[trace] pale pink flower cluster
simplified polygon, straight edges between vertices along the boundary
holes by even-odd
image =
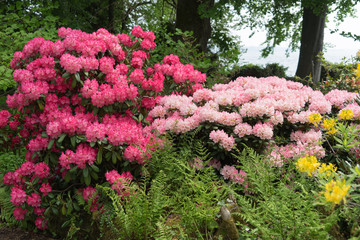
[[[339,110],[339,113],[343,110],[351,109],[353,113],[353,115],[352,119],[355,119],[360,120],[360,107],[357,102],[352,103],[348,104],[345,107]]]
[[[216,143],[218,143],[227,151],[231,151],[235,146],[235,139],[231,136],[230,136],[222,130],[214,130],[210,132],[209,137],[210,139]]]
[[[226,165],[220,170],[220,174],[227,180],[228,179],[233,182],[237,184],[244,184],[247,174],[242,170],[238,170],[233,166]]]
[[[303,157],[307,155],[311,156],[315,156],[319,159],[325,157],[325,150],[322,146],[317,143],[309,142],[302,142],[298,141],[295,145],[295,143],[290,143],[284,146],[276,146],[270,145],[269,144],[268,149],[270,149],[270,153],[268,155],[270,162],[274,165],[279,167],[283,165],[285,160],[286,161],[289,159],[297,159]]]
[[[335,90],[332,90],[328,93],[325,96],[326,99],[333,105],[338,108],[343,108],[346,101],[347,102],[354,102],[354,101],[359,94],[358,93],[354,93],[343,90],[333,89]]]
[[[152,124],[153,132],[157,134],[162,134],[169,130],[180,134],[186,131],[191,131],[196,126],[215,124],[224,127],[219,130],[226,130],[229,135],[229,129],[233,128],[233,132],[240,138],[250,134],[264,140],[269,140],[281,130],[283,122],[301,125],[309,123],[309,117],[311,113],[329,114],[332,109],[333,102],[329,101],[329,96],[334,96],[337,94],[348,96],[346,98],[342,97],[343,101],[353,99],[355,95],[342,92],[334,92],[325,96],[321,93],[299,83],[290,81],[276,77],[259,78],[247,77],[240,77],[237,79],[227,84],[215,84],[212,89],[201,89],[195,92],[192,97],[174,94],[163,98],[149,114],[155,119]],[[314,130],[301,137],[301,142],[296,132],[292,134],[293,138],[288,140],[300,143],[298,152],[306,151],[315,152],[318,156],[322,156],[324,150],[319,146],[309,147],[315,141],[321,140],[322,136],[317,133]],[[350,107],[357,111],[358,105],[354,103],[348,107]],[[191,126],[186,126],[188,120],[193,120],[196,119],[196,124],[192,121],[190,121]],[[214,137],[214,132],[211,137],[220,143],[219,139]]]
[[[300,130],[296,131],[291,133],[290,138],[290,140],[297,142],[304,143],[318,143],[322,138],[322,132],[319,130],[317,131],[313,129],[312,129],[307,132],[304,132]]]
[[[253,126],[252,132],[253,134],[261,139],[266,140],[270,140],[273,136],[273,129],[271,125],[270,124],[258,122],[258,123]]]

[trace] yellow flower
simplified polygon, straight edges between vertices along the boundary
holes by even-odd
[[[333,128],[327,131],[327,133],[331,135],[334,135],[337,131],[337,129]]]
[[[324,120],[322,125],[324,129],[325,128],[328,131],[332,130],[336,125],[336,119],[330,118],[332,119],[326,119]]]
[[[342,181],[336,180],[336,182],[332,179],[330,182],[325,185],[325,192],[324,194],[326,201],[331,202],[336,204],[340,204],[341,199],[342,200],[346,201],[345,196],[346,196],[349,189],[350,189],[350,185],[346,185],[345,182],[345,180]]]
[[[337,167],[336,167],[331,163],[328,164],[322,163],[320,167],[319,166],[318,171],[319,171],[321,175],[322,174],[324,173],[328,178],[333,172],[334,174],[337,170]]]
[[[312,176],[312,175],[317,169],[320,165],[320,164],[317,160],[315,156],[310,156],[306,155],[308,156],[301,158],[297,161],[296,166],[300,172],[307,172],[308,174],[308,176]]]
[[[322,117],[320,113],[312,113],[311,115],[310,113],[309,120],[309,121],[315,125],[316,126],[318,126],[318,123],[321,121]]]
[[[353,115],[353,110],[351,109],[344,109],[339,113],[339,117],[344,120],[348,120],[352,119]]]
[[[355,75],[358,77],[360,77],[360,63],[357,64],[357,69],[355,71]],[[359,50],[359,52],[360,52],[360,51]]]

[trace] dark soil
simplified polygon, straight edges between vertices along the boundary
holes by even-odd
[[[18,228],[14,228],[2,227],[0,229],[0,239],[3,240],[52,240],[53,238],[48,237],[39,233],[27,232]]]

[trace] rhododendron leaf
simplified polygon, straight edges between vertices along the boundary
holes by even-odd
[[[138,118],[134,115],[132,117],[135,121],[139,122]]]
[[[95,180],[98,180],[98,176],[97,173],[93,172],[90,172],[91,177]]]
[[[141,122],[144,118],[142,114],[140,114],[138,118],[138,121]]]
[[[107,152],[105,155],[106,160],[109,161],[111,157],[112,153],[111,152]],[[110,150],[112,149],[107,149]]]
[[[89,166],[96,172],[99,172],[99,168],[95,165],[93,164]]]
[[[67,210],[67,214],[71,214],[71,213],[73,209],[72,204],[73,203],[69,202],[66,204]]]
[[[79,82],[81,82],[80,76],[78,72],[76,73],[75,74],[75,79]]]
[[[74,78],[72,82],[72,87],[73,89],[77,87],[76,86],[77,82],[75,78]]]
[[[98,152],[97,157],[96,163],[99,164],[103,163],[102,162],[102,148],[99,148]]]
[[[93,114],[95,116],[96,116],[99,110],[99,108],[94,107]]]
[[[54,207],[51,208],[53,213],[56,215],[58,214],[58,210]]]
[[[67,72],[63,74],[62,77],[63,78],[66,80],[67,79],[70,77],[70,73]]]
[[[85,183],[88,187],[89,186],[91,182],[91,178],[88,174],[88,176],[84,178]]]
[[[77,203],[73,203],[73,208],[77,211],[81,210],[80,209]]]
[[[63,134],[59,135],[59,137],[57,141],[58,142],[60,143],[63,142],[64,139],[66,135],[66,133],[61,133]]]
[[[48,215],[49,211],[50,211],[50,207],[49,207],[45,210],[44,215]]]
[[[74,148],[76,145],[76,136],[71,136],[70,140],[71,142],[71,144]]]
[[[47,148],[49,151],[52,147],[55,141],[55,139],[51,139],[47,147]]]
[[[96,143],[97,142],[90,142],[90,147],[94,147]]]
[[[86,167],[84,170],[83,168],[83,174],[84,178],[88,177],[89,175],[89,171]]]
[[[64,178],[66,182],[69,182],[70,180],[70,173],[68,172],[67,171]]]
[[[40,110],[43,111],[44,109],[44,108],[43,104],[39,101],[37,101],[38,105]]]
[[[54,195],[51,193],[49,193],[48,196],[50,198],[54,198]]]
[[[47,131],[45,131],[41,133],[41,137],[44,138],[45,138],[49,137],[46,132]]]
[[[102,79],[100,78],[104,75],[103,74],[101,71],[96,78],[97,79]]]
[[[112,155],[112,163],[115,164],[116,164],[117,159],[116,152],[113,152]]]
[[[65,215],[66,213],[65,205],[63,205],[61,209],[62,214]]]

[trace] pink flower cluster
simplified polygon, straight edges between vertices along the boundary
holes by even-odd
[[[235,147],[235,139],[231,136],[230,136],[222,130],[214,130],[210,132],[209,138],[216,143],[218,143],[227,151],[229,151]]]
[[[90,204],[90,211],[93,212],[100,209],[102,207],[99,207],[99,197],[97,194],[96,188],[89,186],[83,189],[79,189],[80,192],[86,203]]]
[[[89,33],[62,27],[58,32],[59,40],[54,42],[38,37],[28,42],[21,51],[15,53],[10,65],[14,70],[14,79],[19,85],[14,95],[6,97],[9,108],[17,108],[24,119],[9,121],[11,115],[6,111],[0,111],[0,128],[7,126],[14,131],[19,131],[21,138],[16,134],[12,138],[15,143],[22,141],[26,144],[26,164],[14,172],[7,173],[3,181],[10,185],[14,185],[12,193],[12,202],[18,207],[14,213],[18,219],[24,219],[25,214],[40,213],[47,202],[40,200],[50,194],[53,186],[58,186],[57,181],[62,181],[66,173],[71,173],[72,181],[84,180],[78,169],[84,169],[94,164],[100,146],[106,159],[110,150],[120,154],[135,167],[150,159],[150,152],[154,147],[149,145],[158,141],[156,136],[141,124],[152,122],[152,117],[147,114],[161,99],[161,95],[176,90],[180,93],[190,94],[202,88],[206,75],[194,69],[192,65],[183,65],[175,55],[165,56],[161,63],[150,66],[151,51],[156,47],[154,33],[143,31],[141,27],[134,27],[131,35],[123,34],[113,35],[104,29]],[[106,177],[116,191],[125,196],[128,191],[126,187],[133,177],[129,172],[116,175],[109,165],[103,164],[108,167]],[[46,228],[46,221],[41,214],[37,214],[36,225],[40,230]],[[36,193],[25,188],[24,181],[30,181],[37,179]],[[197,118],[178,125],[179,131],[189,131],[181,126],[197,126]],[[227,114],[222,117],[225,124],[238,122],[239,117]],[[81,192],[87,200],[94,190],[89,186]],[[182,110],[192,115],[192,108]],[[95,182],[104,179],[91,176]],[[42,161],[50,158],[49,166]],[[77,169],[72,174],[71,169]],[[46,181],[51,176],[52,180]]]
[[[78,145],[75,153],[69,149],[62,153],[60,157],[59,158],[59,163],[61,167],[67,170],[71,168],[72,164],[82,169],[86,168],[86,164],[91,165],[92,165],[95,160],[96,160],[97,150],[89,146],[88,144],[83,143],[79,145]]]
[[[226,165],[220,170],[220,174],[227,180],[228,179],[233,182],[237,184],[244,184],[247,174],[242,170],[238,170],[233,166]]]
[[[0,128],[4,128],[8,123],[8,120],[11,116],[11,114],[6,110],[1,110],[0,113]]]
[[[216,124],[221,129],[211,131],[209,139],[222,145],[226,145],[225,149],[229,151],[236,145],[232,138],[233,132],[239,138],[252,135],[264,140],[272,140],[274,135],[281,133],[284,122],[308,127],[309,117],[311,113],[330,114],[334,108],[353,109],[355,118],[360,118],[360,106],[354,101],[358,94],[344,91],[334,90],[325,95],[299,83],[290,81],[276,77],[261,78],[245,77],[241,77],[227,84],[217,84],[211,89],[199,89],[192,96],[176,95],[165,96],[148,114],[156,119],[152,122],[152,131],[157,134],[162,134],[168,131],[182,133],[190,131],[201,125],[211,125]],[[295,150],[289,155],[293,157],[297,154],[310,152],[315,154],[319,157],[324,155],[324,149],[316,143],[323,139],[320,131],[311,130],[305,133],[299,132],[293,132],[288,140],[292,143],[284,147],[280,147],[282,154],[285,149],[291,148]],[[280,157],[273,152],[272,156],[277,165],[281,165]],[[177,59],[170,59],[176,63]],[[234,129],[232,133],[228,129]],[[224,144],[226,138],[228,143]]]
[[[120,175],[116,170],[112,170],[105,173],[106,180],[111,184],[113,190],[114,190],[122,197],[126,197],[130,195],[129,188],[130,182],[132,181],[133,177],[130,172],[124,172]]]
[[[50,168],[46,163],[42,162],[35,164],[32,162],[24,162],[19,169],[14,172],[9,172],[5,174],[3,180],[4,184],[9,185],[13,185],[11,189],[11,201],[16,207],[13,212],[15,219],[19,220],[23,220],[27,214],[33,213],[38,216],[37,219],[41,219],[34,223],[39,229],[43,229],[47,228],[47,220],[43,219],[43,214],[45,210],[42,206],[42,198],[48,195],[52,191],[52,187],[50,185],[47,181],[50,173]],[[35,182],[36,180],[37,184],[30,187],[26,182]],[[27,211],[30,209],[31,211]]]

